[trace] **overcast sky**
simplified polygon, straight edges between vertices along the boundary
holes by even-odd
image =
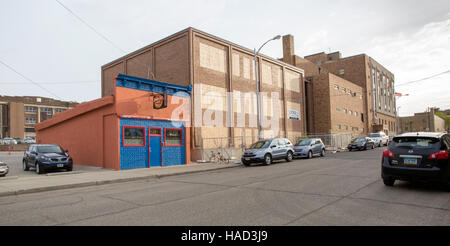
[[[25,95],[50,97],[81,102],[101,97],[100,67],[116,58],[154,42],[190,26],[251,49],[257,48],[272,36],[290,34],[294,36],[295,54],[302,57],[315,53],[340,51],[344,57],[365,53],[394,73],[397,85],[427,77],[450,70],[450,0],[422,1],[418,0],[390,1],[379,0],[374,2],[355,0],[275,1],[209,0],[171,1],[127,0],[58,0],[111,42],[108,42],[65,9],[56,0],[0,0],[0,60],[32,81],[39,83],[40,87],[28,81],[0,63],[0,95],[21,96]],[[431,79],[396,87],[396,91],[410,96],[398,100],[399,112],[402,116],[424,111],[430,106],[450,109],[450,72]],[[275,58],[282,58],[282,45],[280,40],[267,44],[261,52]]]

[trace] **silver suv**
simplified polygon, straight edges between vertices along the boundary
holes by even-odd
[[[386,145],[387,147],[389,140],[389,138],[384,132],[381,131],[376,133],[371,133],[370,132],[369,137],[374,140],[375,144],[376,147],[380,147]]]
[[[275,160],[284,159],[289,162],[293,160],[293,155],[294,151],[292,143],[288,139],[284,138],[276,138],[272,139],[262,140],[252,144],[244,153],[241,159],[242,163],[246,166],[248,166],[252,163],[262,163],[266,165],[270,165],[274,159]]]

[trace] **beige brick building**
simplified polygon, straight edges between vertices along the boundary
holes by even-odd
[[[10,137],[15,138],[23,138],[36,135],[35,133],[34,124],[38,123],[51,118],[56,114],[74,107],[79,103],[73,102],[68,102],[42,97],[24,96],[26,97],[0,96],[0,138]]]
[[[343,124],[353,124],[360,134],[366,134],[371,132],[383,130],[390,135],[394,135],[396,130],[395,121],[395,116],[394,75],[372,58],[365,54],[342,58],[340,52],[336,52],[327,54],[323,52],[307,56],[302,58],[294,54],[293,35],[285,35],[283,38],[283,57],[281,60],[298,67],[304,69],[307,80],[312,82],[307,84],[307,113],[310,119],[316,118],[312,121],[308,120],[308,129],[314,133],[322,133],[326,130],[325,126],[318,127],[311,126],[319,122],[331,126],[329,132],[337,131],[338,119],[344,119],[337,115],[329,115],[332,117],[336,117],[335,122],[331,122],[326,114],[318,111],[317,107],[313,109],[311,105],[315,105],[314,101],[320,100],[314,94],[317,88],[327,88],[333,84],[345,88],[349,87],[348,82],[357,86],[352,91],[362,91],[356,98],[363,98],[359,102],[355,101],[352,103],[362,104],[362,110],[358,111],[359,119],[363,122],[363,127],[357,126],[362,122],[343,122]],[[328,98],[324,98],[321,104],[327,101],[333,104],[338,103],[341,98],[337,97],[333,98],[332,94],[325,94]],[[329,73],[337,76],[345,80],[337,80],[335,76],[321,76]],[[347,98],[342,97],[343,104]],[[317,83],[324,83],[324,85],[317,85]],[[312,88],[311,85],[315,85],[316,89]],[[359,104],[356,108],[361,108]],[[348,129],[353,126],[348,125]],[[324,95],[320,91],[320,95]],[[320,118],[322,116],[326,118]]]
[[[249,94],[255,92],[255,80],[254,51],[193,28],[188,28],[102,66],[102,96],[113,95],[113,89],[114,77],[119,73],[187,86],[193,85],[191,108],[192,120],[195,126],[191,128],[192,144],[192,159],[198,158],[195,151],[203,147],[207,138],[220,138],[233,139],[228,143],[233,147],[241,147],[241,141],[234,141],[244,135],[247,144],[257,140],[258,132],[257,128],[254,124],[256,115],[256,99]],[[257,58],[260,91],[267,95],[261,102],[262,116],[273,122],[279,115],[278,128],[270,126],[262,128],[264,137],[286,136],[294,140],[296,136],[304,135],[306,130],[304,70],[298,67],[264,55],[259,54]],[[200,123],[207,112],[212,109],[217,111],[213,117],[216,122],[223,122],[222,127],[210,127]],[[277,115],[275,111],[277,106],[280,110]],[[272,92],[276,92],[276,97],[272,97]],[[234,93],[230,100],[229,93]],[[244,119],[238,118],[244,114]]]
[[[434,114],[436,113],[435,108],[431,108],[429,111],[420,113],[415,113],[414,116],[399,117],[399,133],[412,132],[441,132],[446,131],[445,124],[445,120]]]

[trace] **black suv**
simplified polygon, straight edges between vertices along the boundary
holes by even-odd
[[[449,159],[450,143],[450,135],[446,133],[432,133],[419,132],[415,133],[407,133],[394,137],[387,149],[383,152],[382,159],[382,172],[381,174],[384,184],[388,186],[393,186],[395,180],[404,180],[409,181],[414,180],[435,181],[442,182],[450,188],[450,163]]]
[[[44,173],[48,170],[55,170],[64,169],[68,171],[72,171],[73,165],[73,161],[71,157],[67,154],[68,150],[63,150],[59,145],[51,144],[36,144],[28,146],[30,147],[25,151],[23,159],[23,170],[28,171],[30,166],[35,168],[36,173],[40,174]]]

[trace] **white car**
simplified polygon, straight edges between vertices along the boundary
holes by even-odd
[[[7,145],[12,144],[17,144],[17,141],[15,139],[11,138],[4,138],[3,140],[3,144]]]
[[[370,132],[369,137],[374,140],[375,144],[375,146],[379,147],[383,146],[387,146],[389,142],[389,137],[383,132],[379,132],[377,133],[371,133]]]

